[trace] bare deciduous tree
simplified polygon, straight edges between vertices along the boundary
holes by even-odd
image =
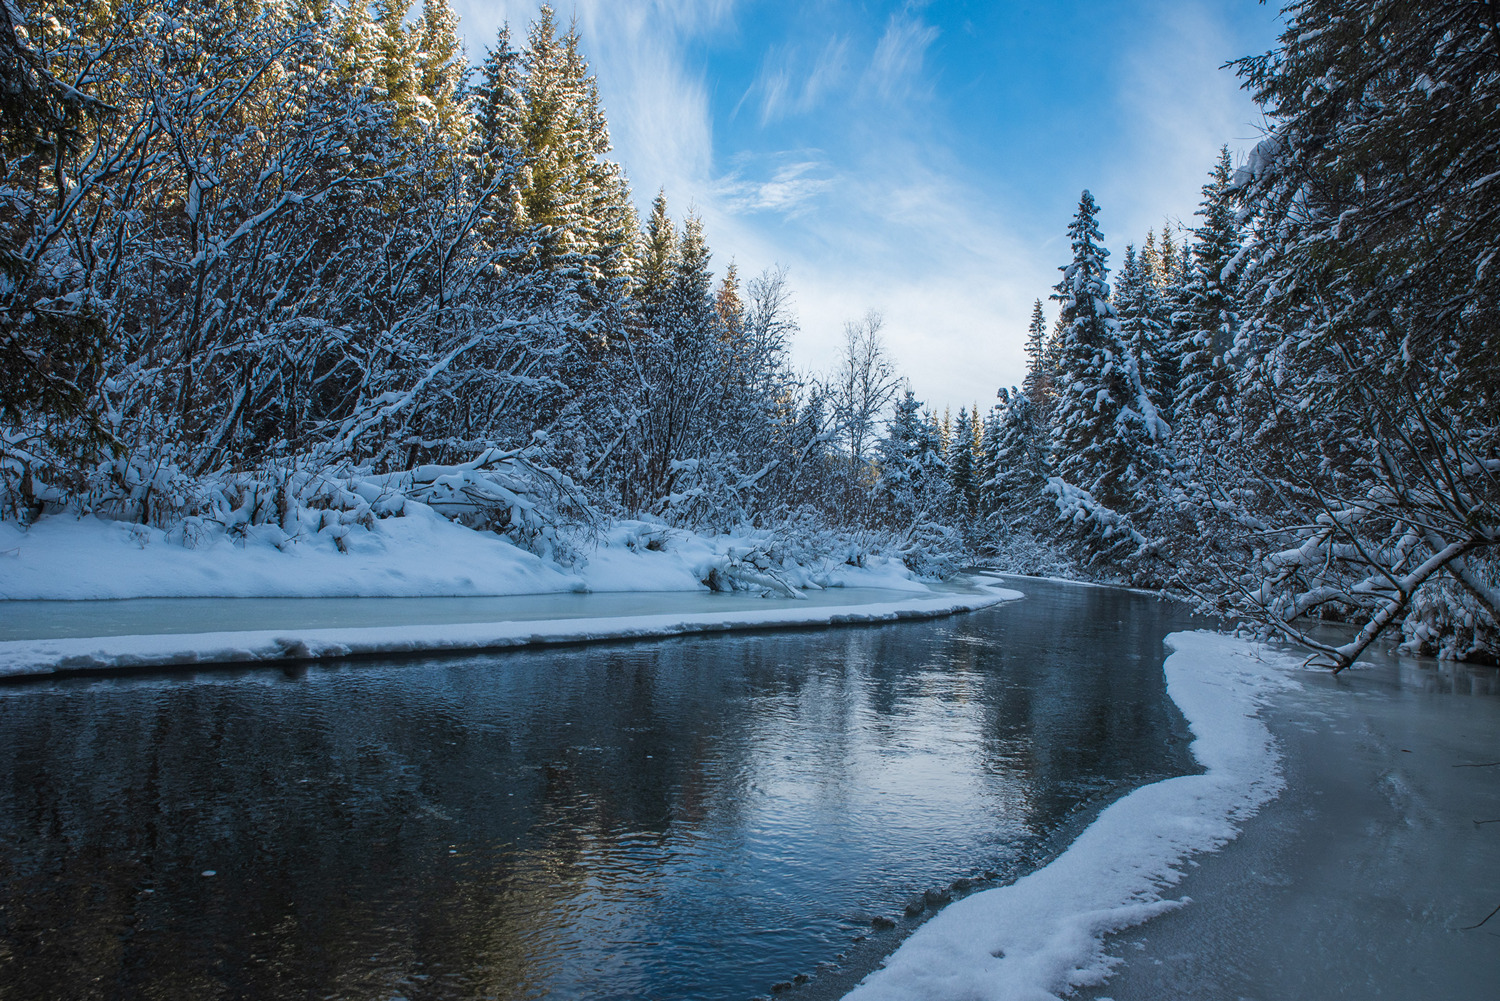
[[[860,321],[848,321],[845,326],[843,351],[829,387],[834,417],[849,465],[845,496],[845,518],[851,516],[855,499],[868,493],[860,488],[868,462],[868,454],[881,413],[896,397],[900,381],[886,352],[882,335],[885,320],[879,311],[870,309]]]

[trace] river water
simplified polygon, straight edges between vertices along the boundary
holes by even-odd
[[[1191,770],[1184,724],[1164,695],[1162,635],[1190,624],[1180,607],[1122,591],[1025,581],[1026,599],[978,613],[927,622],[310,667],[26,682],[0,689],[0,998],[257,998],[753,998],[808,978],[790,997],[835,993],[896,945],[923,893],[1011,879],[1047,861],[1106,802],[1134,786]]]

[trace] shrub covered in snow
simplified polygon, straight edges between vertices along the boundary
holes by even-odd
[[[1500,629],[1474,595],[1452,580],[1441,580],[1421,589],[1413,599],[1411,609],[1401,624],[1404,648],[1416,653],[1447,659],[1496,663],[1500,655]],[[1500,586],[1500,567],[1495,561],[1486,561],[1479,573],[1492,590]]]

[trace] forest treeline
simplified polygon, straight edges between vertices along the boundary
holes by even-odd
[[[670,215],[665,192],[639,220],[579,38],[545,6],[521,39],[503,30],[477,67],[466,64],[447,2],[302,0],[8,2],[0,37],[3,188],[0,199],[0,515],[24,523],[65,511],[169,527],[189,546],[206,534],[270,526],[286,540],[324,532],[336,541],[415,500],[557,560],[572,560],[591,526],[641,515],[697,532],[750,526],[817,543],[851,562],[880,551],[934,575],[979,558],[1010,569],[1066,572],[1175,590],[1307,647],[1339,669],[1389,629],[1422,651],[1489,661],[1500,652],[1500,523],[1496,269],[1500,264],[1500,30],[1493,3],[1308,0],[1288,6],[1278,47],[1235,65],[1271,125],[1246,163],[1212,163],[1193,225],[1161,228],[1111,260],[1087,191],[1069,228],[1073,256],[1031,320],[1026,383],[956,414],[933,415],[888,362],[878,313],[848,323],[838,369],[815,377],[792,369],[786,351],[796,328],[785,272],[715,274],[701,222]],[[1355,626],[1337,640],[1315,627],[1331,619]]]

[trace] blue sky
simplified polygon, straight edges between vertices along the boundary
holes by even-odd
[[[662,186],[675,217],[694,210],[704,219],[718,272],[733,258],[744,276],[778,263],[787,266],[802,330],[791,351],[796,367],[814,375],[832,369],[844,322],[875,308],[884,314],[888,350],[918,395],[936,407],[991,403],[998,387],[1018,383],[1025,373],[1022,347],[1033,300],[1046,297],[1068,255],[1065,229],[1085,186],[1095,194],[1113,260],[1165,220],[1191,227],[1201,185],[1224,142],[1241,159],[1260,135],[1261,114],[1222,62],[1269,48],[1278,32],[1277,9],[1248,0],[1125,0],[902,3],[814,0],[796,4],[748,0],[580,0],[554,3],[560,19],[575,17],[605,105],[614,144],[643,210]],[[472,62],[477,63],[503,19],[520,35],[538,7],[535,0],[456,0]]]

